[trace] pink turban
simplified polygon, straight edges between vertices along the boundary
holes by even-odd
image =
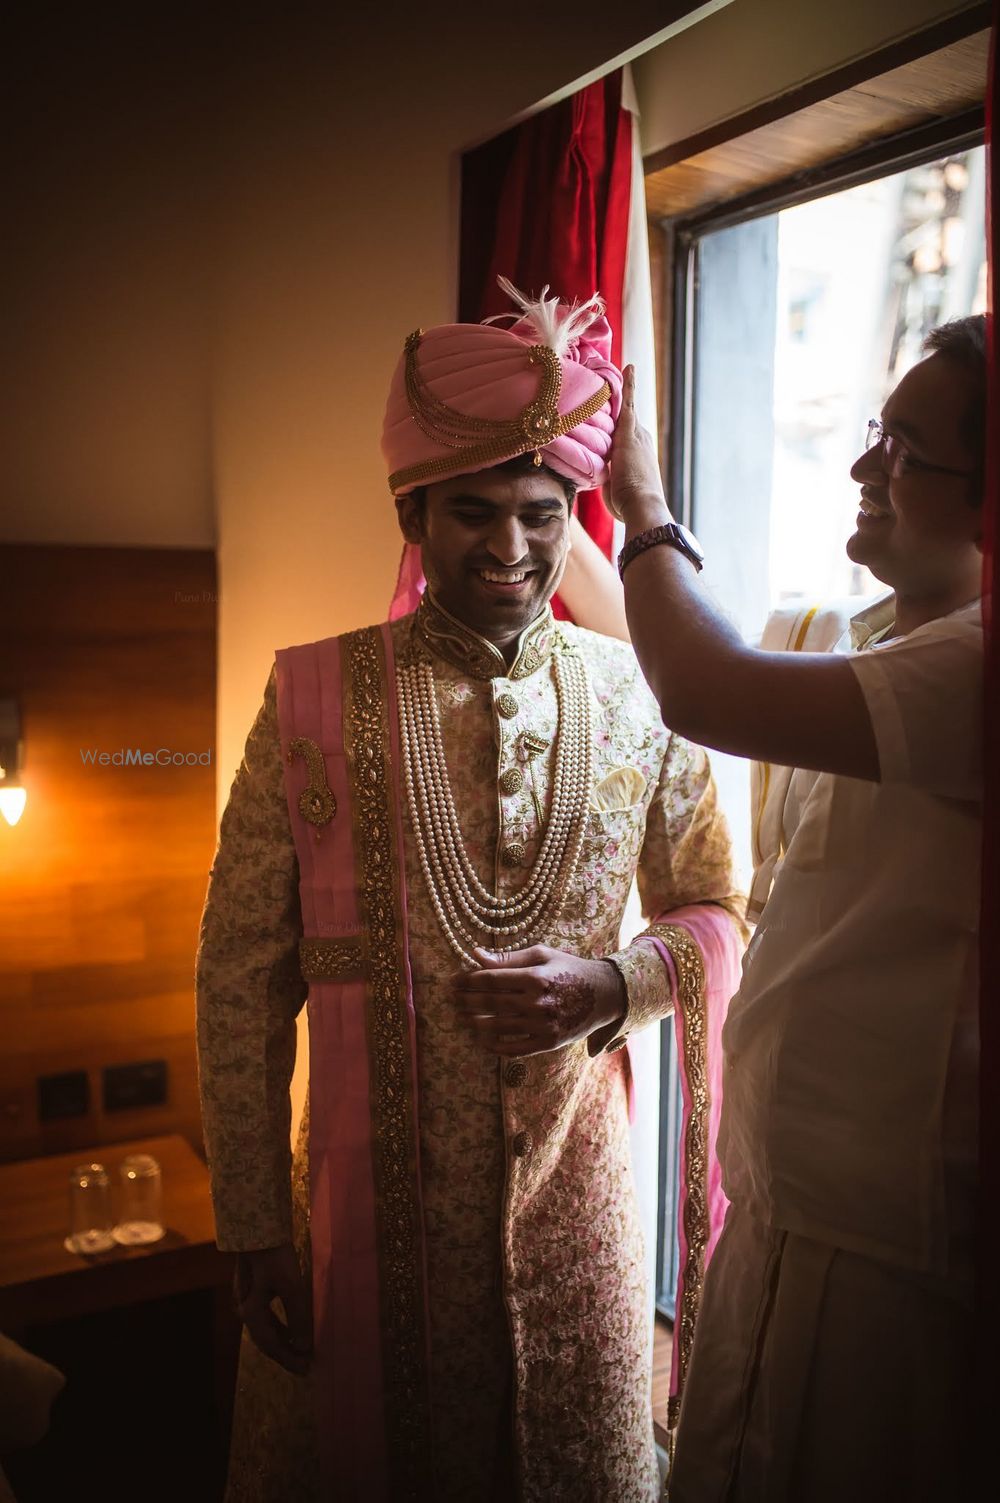
[[[500,284],[523,311],[511,328],[498,328],[494,319],[480,324],[452,324],[410,334],[393,377],[387,402],[382,441],[392,494],[401,496],[419,486],[488,468],[523,453],[535,452],[553,470],[586,490],[601,485],[607,476],[607,459],[621,403],[622,376],[611,362],[611,331],[597,294],[581,307],[570,307],[549,296],[529,301],[501,277]]]

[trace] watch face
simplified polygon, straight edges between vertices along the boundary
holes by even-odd
[[[689,553],[701,563],[704,559],[704,551],[692,532],[681,524],[675,524],[678,536]]]

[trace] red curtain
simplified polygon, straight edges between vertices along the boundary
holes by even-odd
[[[980,1196],[978,1238],[979,1378],[981,1457],[996,1477],[997,1417],[1000,1394],[1000,1157],[1000,927],[998,911],[1000,896],[1000,662],[992,604],[997,581],[997,538],[1000,503],[1000,346],[994,325],[1000,274],[1000,155],[995,149],[995,132],[1000,114],[1000,80],[998,76],[998,35],[1000,31],[1000,0],[995,0],[986,108],[989,386],[988,390],[987,471],[984,524],[985,730],[984,848],[981,925],[980,1068]]]
[[[463,157],[460,268],[459,320],[467,323],[510,310],[510,304],[495,282],[499,273],[507,276],[520,290],[537,295],[545,284],[565,299],[587,300],[596,289],[604,297],[613,334],[613,359],[620,365],[623,288],[628,238],[632,161],[632,115],[622,107],[622,73],[620,69]],[[598,491],[580,493],[577,506],[581,522],[609,558],[612,550],[612,522]],[[567,614],[556,600],[557,614]]]

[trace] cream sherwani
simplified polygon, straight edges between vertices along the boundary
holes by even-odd
[[[626,1034],[671,1010],[674,992],[660,953],[641,939],[619,952],[619,926],[635,874],[651,919],[690,903],[727,905],[733,888],[729,842],[704,753],[667,731],[627,646],[545,617],[525,634],[511,669],[489,644],[428,604],[391,627],[396,661],[430,660],[450,781],[469,856],[482,881],[501,894],[518,889],[535,856],[550,805],[557,720],[554,662],[560,652],[580,654],[591,682],[595,789],[626,767],[630,802],[602,808],[592,796],[582,856],[561,912],[541,941],[583,957],[614,957],[627,982],[628,1016],[621,1034],[506,1063],[479,1050],[457,1012],[447,983],[458,966],[433,912],[404,799],[403,843],[419,1078],[419,1142],[428,1276],[435,1498],[443,1503],[519,1498],[539,1503],[649,1503],[659,1492],[650,1409],[650,1362],[643,1252],[629,1160]],[[296,1215],[289,1188],[288,1095],[298,1011],[307,990],[295,964],[302,927],[272,676],[225,813],[203,923],[198,968],[200,1060],[205,1122],[220,1245],[232,1249],[265,1248],[293,1237],[305,1250],[308,1209],[301,1151],[295,1162]],[[307,1382],[278,1370],[244,1342],[229,1501],[318,1497]],[[699,957],[675,935],[674,963],[683,979],[698,969]]]

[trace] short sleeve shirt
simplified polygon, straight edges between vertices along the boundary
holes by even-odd
[[[871,716],[882,774],[879,782],[822,774],[815,778],[744,964],[744,977],[725,1026],[726,1082],[720,1142],[727,1192],[773,1225],[912,1269],[947,1276],[956,1227],[964,1222],[975,1173],[979,890],[982,786],[982,627],[979,601],[902,637],[880,643],[850,659]]]
[[[895,786],[906,785],[932,794],[968,802],[982,802],[982,687],[983,635],[979,602],[920,628],[903,638],[892,639],[850,659],[868,708],[876,738],[882,784]]]

